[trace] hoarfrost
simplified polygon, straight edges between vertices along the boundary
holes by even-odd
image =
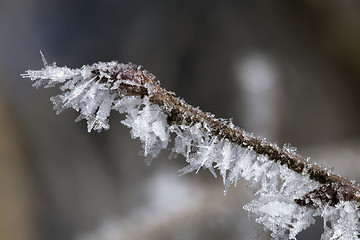
[[[322,240],[330,239],[333,240],[337,239],[342,240],[352,240],[359,239],[359,220],[360,218],[359,207],[356,203],[352,202],[339,202],[336,207],[325,207],[321,214],[324,220],[324,232],[321,237]]]
[[[235,185],[240,178],[245,179],[257,198],[243,207],[255,217],[257,222],[263,224],[266,229],[272,231],[272,236],[276,239],[295,239],[297,234],[315,222],[314,216],[322,216],[324,220],[324,233],[321,239],[356,239],[359,232],[359,216],[358,205],[353,202],[341,202],[334,206],[321,207],[317,209],[298,205],[295,200],[320,187],[320,184],[312,180],[305,174],[299,174],[276,162],[270,161],[267,155],[256,154],[251,148],[246,148],[209,134],[207,126],[200,123],[169,125],[167,121],[167,116],[161,107],[149,101],[152,93],[152,86],[145,86],[149,91],[148,96],[127,96],[116,90],[123,83],[138,87],[142,79],[136,76],[129,80],[129,69],[140,71],[139,67],[132,65],[120,64],[116,62],[100,63],[84,66],[80,69],[71,69],[45,63],[45,67],[38,71],[29,70],[22,76],[35,81],[34,86],[52,87],[61,83],[60,89],[64,92],[51,98],[55,109],[58,113],[67,108],[73,108],[80,114],[76,120],[86,119],[88,124],[88,131],[95,130],[109,129],[108,119],[111,109],[127,115],[122,123],[131,129],[131,137],[141,139],[147,164],[151,163],[151,159],[157,157],[161,150],[167,148],[171,139],[170,135],[175,135],[171,155],[183,155],[188,165],[179,171],[180,175],[198,171],[202,168],[207,169],[216,177],[216,170],[218,170],[225,186],[224,194],[228,191],[231,184]],[[286,144],[283,149],[290,154],[296,154],[296,149]],[[115,69],[125,71],[114,78],[111,74]],[[91,74],[95,69],[97,74]],[[108,79],[100,82],[99,79]]]
[[[143,154],[147,157],[146,161],[149,165],[152,159],[158,156],[161,150],[166,148],[169,141],[169,134],[167,128],[166,116],[160,111],[159,106],[149,103],[148,97],[144,97],[141,102],[139,98],[131,98],[132,104],[130,100],[121,101],[116,103],[115,108],[121,109],[121,112],[127,112],[126,119],[121,122],[131,129],[131,134],[132,138],[139,138],[143,145],[144,152]],[[126,103],[130,103],[128,106]]]

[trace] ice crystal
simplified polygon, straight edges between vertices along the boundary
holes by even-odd
[[[184,156],[188,165],[179,171],[182,174],[197,172],[202,168],[207,169],[216,177],[218,172],[223,180],[226,193],[231,184],[235,185],[240,178],[246,180],[257,198],[243,207],[256,217],[256,221],[272,232],[272,236],[276,239],[295,239],[297,234],[315,222],[314,217],[319,216],[324,218],[324,233],[321,239],[357,239],[359,228],[359,216],[358,205],[354,202],[347,202],[341,201],[334,206],[327,205],[316,208],[299,205],[294,201],[319,188],[321,184],[311,179],[306,172],[298,173],[275,161],[270,161],[269,156],[265,154],[257,154],[252,148],[237,144],[225,138],[221,138],[209,133],[209,126],[194,120],[192,116],[187,116],[189,121],[179,121],[175,124],[169,124],[169,119],[167,113],[172,111],[165,105],[159,105],[149,100],[156,89],[153,85],[148,83],[145,76],[149,76],[152,81],[154,77],[136,65],[113,62],[87,65],[79,69],[71,69],[45,63],[45,67],[39,71],[29,70],[21,76],[35,80],[34,87],[52,87],[59,83],[62,93],[51,98],[55,109],[58,113],[67,108],[72,108],[79,112],[79,116],[76,120],[86,119],[88,126],[88,131],[95,130],[109,129],[108,117],[112,109],[126,115],[122,123],[131,129],[131,137],[141,139],[145,155],[148,163],[159,154],[162,149],[168,148],[168,142],[173,141],[171,149],[173,155],[180,155]],[[286,144],[283,151],[292,155],[296,155],[296,148]],[[121,86],[126,86],[129,90],[140,94],[129,94],[120,90]],[[176,137],[171,140],[172,134]]]

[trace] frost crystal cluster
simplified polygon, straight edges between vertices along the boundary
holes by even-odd
[[[244,206],[266,230],[270,230],[274,239],[296,239],[297,234],[315,222],[314,217],[321,216],[324,220],[324,232],[321,239],[358,239],[359,231],[359,197],[358,186],[347,181],[299,158],[292,147],[287,145],[282,148],[246,133],[234,126],[228,121],[216,119],[211,115],[190,106],[173,94],[161,88],[153,75],[136,65],[113,62],[86,65],[79,69],[71,69],[48,64],[44,61],[45,67],[39,71],[29,70],[22,76],[35,81],[34,86],[52,87],[59,84],[62,93],[50,99],[58,113],[67,108],[72,108],[79,112],[79,116],[76,120],[87,119],[88,131],[95,130],[109,129],[108,117],[112,109],[126,115],[122,123],[131,129],[131,137],[141,139],[147,164],[163,150],[167,148],[172,151],[171,155],[183,155],[188,164],[180,173],[198,172],[201,168],[208,169],[216,177],[218,173],[222,177],[226,192],[231,184],[235,185],[240,178],[246,180],[256,196],[255,200]]]

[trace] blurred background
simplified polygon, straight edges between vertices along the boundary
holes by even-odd
[[[140,64],[159,78],[163,87],[175,92],[189,103],[222,118],[232,118],[235,124],[249,131],[282,145],[289,142],[298,148],[300,154],[322,164],[351,179],[360,180],[360,98],[360,2],[355,0],[343,1],[271,1],[249,0],[204,1],[88,0],[84,1],[64,0],[0,0],[0,239],[23,240],[103,240],[144,239],[155,240],[269,239],[269,234],[253,221],[241,207],[253,198],[246,188],[246,183],[241,182],[224,197],[222,179],[216,179],[207,171],[179,177],[177,171],[185,165],[183,157],[169,160],[166,151],[148,167],[139,153],[141,149],[140,142],[130,138],[129,130],[120,123],[122,116],[113,112],[110,120],[111,130],[104,132],[87,134],[85,122],[75,123],[76,111],[67,110],[57,117],[48,98],[57,93],[56,89],[36,90],[28,79],[21,79],[20,74],[26,70],[43,68],[39,51],[42,50],[49,62],[57,61],[58,66],[78,67],[95,62],[115,60]],[[322,222],[320,218],[315,225],[299,235],[299,239],[318,239],[322,232]]]

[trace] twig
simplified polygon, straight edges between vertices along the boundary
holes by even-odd
[[[274,238],[295,239],[297,234],[315,222],[313,216],[322,216],[325,221],[323,238],[357,239],[360,231],[359,221],[360,215],[360,187],[353,182],[332,173],[300,157],[290,145],[286,145],[282,148],[246,132],[233,125],[230,121],[217,119],[211,114],[202,112],[200,109],[192,107],[173,93],[162,88],[154,76],[139,66],[114,62],[93,64],[84,66],[80,69],[71,69],[47,64],[43,57],[45,68],[38,71],[29,70],[23,76],[35,81],[34,86],[52,87],[59,83],[63,93],[51,98],[58,113],[67,108],[73,108],[81,113],[77,120],[86,119],[88,123],[88,131],[94,129],[99,131],[110,128],[107,119],[112,109],[127,114],[122,123],[131,128],[132,138],[140,138],[143,144],[145,156],[150,160],[158,155],[161,149],[167,148],[172,133],[176,134],[173,153],[184,155],[189,165],[180,171],[186,173],[198,170],[202,167],[209,169],[214,176],[216,176],[214,168],[218,169],[224,181],[225,192],[231,183],[236,184],[240,176],[250,182],[251,187],[259,197],[243,207],[258,216],[257,221],[263,224],[266,229],[270,229]]]

